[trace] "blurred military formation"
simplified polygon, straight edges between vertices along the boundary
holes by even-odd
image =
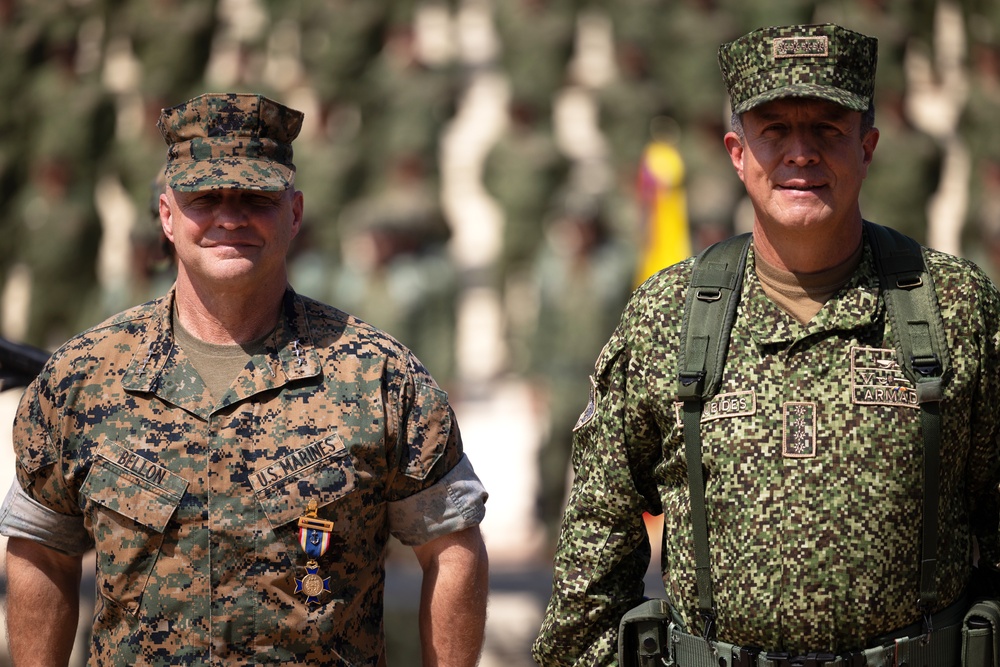
[[[353,311],[404,340],[446,384],[458,388],[462,373],[456,360],[458,305],[469,278],[452,242],[458,231],[482,222],[444,205],[440,147],[474,80],[483,70],[503,78],[505,92],[495,100],[503,120],[481,162],[480,182],[501,213],[502,226],[488,281],[502,300],[506,371],[538,382],[539,394],[572,402],[567,407],[545,400],[551,433],[562,433],[586,399],[586,376],[647,253],[651,237],[670,245],[673,233],[650,224],[685,230],[674,246],[682,256],[741,229],[742,189],[720,144],[730,116],[714,56],[718,44],[761,25],[833,21],[881,39],[876,101],[882,159],[871,168],[862,203],[871,218],[924,240],[955,237],[964,252],[995,274],[1000,268],[1000,73],[1000,6],[991,0],[787,0],[364,0],[36,0],[1,0],[0,10],[0,202],[0,280],[3,336],[48,350],[121,308],[162,293],[171,283],[170,251],[150,209],[165,151],[154,124],[160,109],[207,90],[236,89],[262,93],[308,111],[304,139],[295,151],[308,206],[292,269],[295,288]],[[599,142],[587,153],[560,124],[560,105],[570,89],[589,103]],[[468,56],[460,35],[484,16],[497,48],[486,58]],[[650,146],[677,155],[680,178],[650,179]],[[604,75],[584,50],[606,44]],[[435,26],[451,48],[429,49],[428,26]],[[674,194],[674,212],[649,209]],[[565,450],[552,467],[564,468]],[[106,244],[121,238],[132,248]],[[540,508],[560,504],[546,497]]]

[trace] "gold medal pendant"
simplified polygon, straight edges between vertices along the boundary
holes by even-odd
[[[296,593],[302,593],[306,598],[306,603],[319,603],[319,594],[330,591],[329,583],[330,577],[324,578],[318,574],[318,563],[313,560],[309,560],[306,565],[306,575],[300,579],[296,577]]]

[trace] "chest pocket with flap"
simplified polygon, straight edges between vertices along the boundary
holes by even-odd
[[[188,484],[187,480],[118,444],[108,440],[97,448],[89,471],[80,489],[81,504],[97,547],[98,560],[97,564],[98,590],[103,598],[114,606],[133,614],[137,612],[142,594],[161,549],[166,528],[181,502]]]
[[[284,457],[257,469],[250,474],[250,482],[257,500],[267,517],[272,529],[277,529],[301,517],[311,500],[315,500],[322,513],[322,508],[350,493],[356,486],[356,474],[351,458],[338,435],[330,435],[299,449]]]

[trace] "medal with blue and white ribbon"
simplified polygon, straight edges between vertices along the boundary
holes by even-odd
[[[298,520],[299,532],[299,542],[305,553],[309,558],[306,564],[306,574],[301,579],[296,578],[296,593],[301,593],[306,596],[306,603],[319,603],[319,595],[324,592],[330,592],[329,577],[324,578],[318,574],[319,565],[317,561],[327,550],[330,544],[331,533],[334,526],[333,522],[317,518],[318,507],[316,500],[310,500],[306,513]]]

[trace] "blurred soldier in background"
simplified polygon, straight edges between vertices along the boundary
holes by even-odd
[[[572,194],[562,198],[547,226],[546,240],[537,257],[533,277],[537,308],[528,374],[544,426],[538,459],[539,485],[536,507],[539,519],[545,529],[547,549],[554,549],[565,502],[573,428],[582,409],[578,388],[586,386],[593,367],[593,360],[616,325],[632,287],[635,260],[633,247],[614,235],[606,221],[601,200],[590,195]]]
[[[616,57],[618,76],[611,82],[599,88],[595,93],[599,109],[599,125],[607,144],[610,164],[613,174],[615,186],[627,191],[632,188],[646,146],[650,140],[650,119],[669,111],[671,92],[650,76],[650,55],[641,41],[620,39],[616,44]]]
[[[450,233],[435,199],[426,192],[402,189],[391,190],[351,205],[341,218],[344,237],[342,264],[333,281],[332,301],[367,322],[403,340],[446,389],[455,392],[458,274],[447,248]]]
[[[515,372],[525,372],[528,356],[527,339],[530,335],[523,307],[523,298],[530,284],[532,265],[540,250],[544,236],[544,221],[554,194],[565,181],[570,170],[570,161],[560,151],[552,133],[552,120],[547,106],[537,106],[529,99],[513,98],[508,105],[508,125],[486,157],[483,169],[483,185],[500,207],[503,217],[496,283],[504,308],[504,332],[509,350],[511,366]]]
[[[449,68],[430,67],[418,57],[411,15],[393,22],[384,36],[383,47],[364,71],[365,86],[359,90],[364,135],[362,157],[365,171],[362,195],[377,193],[391,187],[399,169],[415,172],[427,189],[439,189],[438,160],[439,142],[444,126],[454,113],[456,87]]]
[[[581,3],[577,0],[497,0],[492,4],[494,24],[501,43],[500,66],[510,81],[511,97],[534,109],[538,116],[549,117],[555,97],[567,82],[567,68],[573,54],[576,32],[576,10]]]
[[[39,46],[48,56],[34,67],[34,73],[19,96],[19,106],[35,116],[26,129],[31,144],[19,158],[30,177],[13,206],[18,220],[16,260],[27,268],[31,278],[31,296],[25,338],[44,347],[57,345],[78,329],[100,317],[95,258],[100,240],[100,226],[93,195],[100,171],[96,168],[111,142],[113,117],[108,97],[96,77],[79,73],[75,67],[79,48],[73,17],[65,16],[43,25]],[[62,102],[72,90],[73,106],[67,110]]]
[[[163,231],[159,216],[159,198],[166,190],[166,181],[165,172],[161,168],[150,186],[150,205],[148,211],[150,216],[147,224],[142,224],[142,220],[132,232],[134,258],[132,264],[135,275],[134,298],[132,303],[140,303],[167,294],[176,277],[175,252],[173,244]]]

